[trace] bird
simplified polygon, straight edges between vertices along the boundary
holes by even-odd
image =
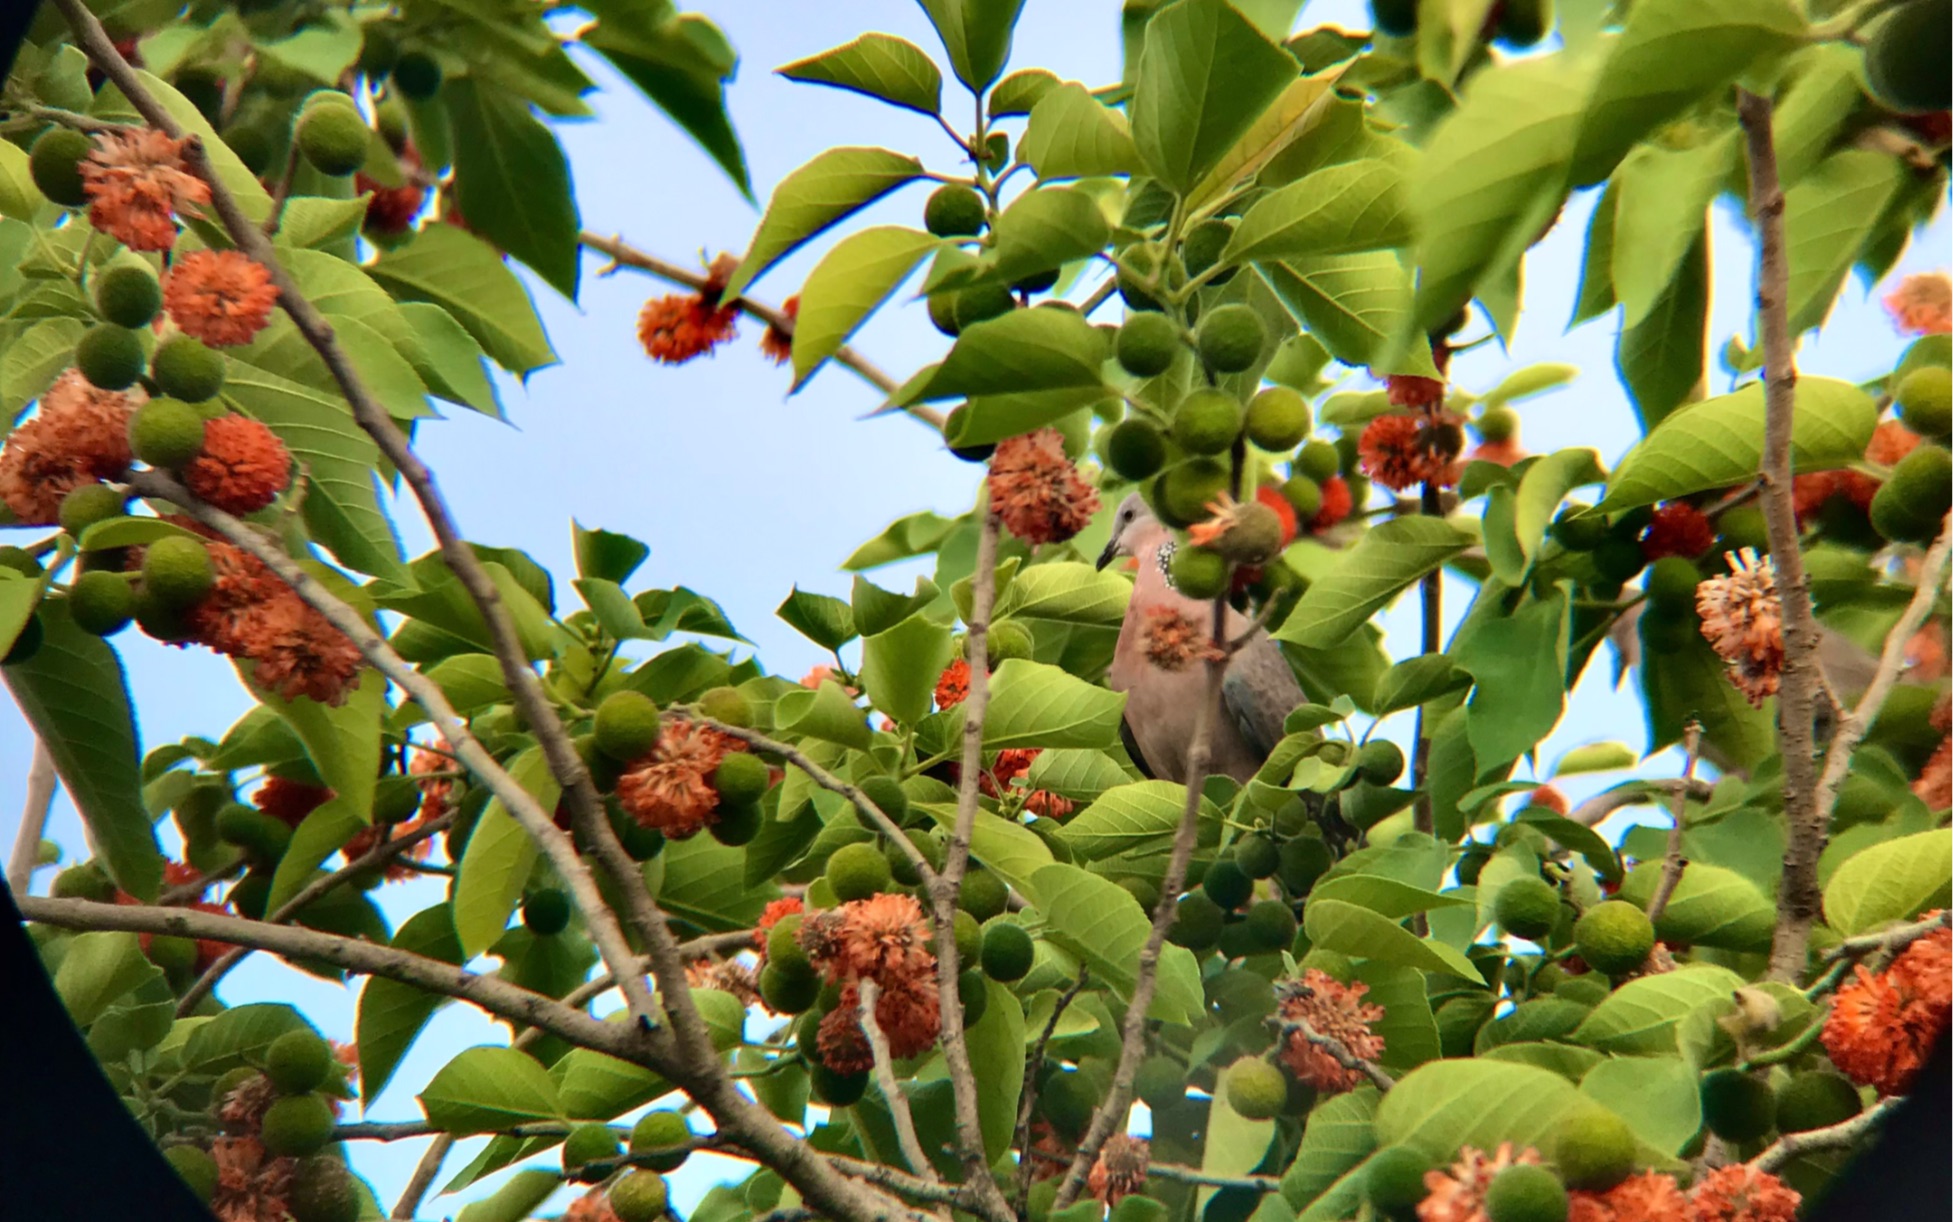
[[[1177,611],[1206,629],[1211,625],[1212,603],[1188,598],[1173,587],[1169,566],[1177,541],[1172,531],[1158,520],[1137,492],[1120,503],[1097,567],[1102,570],[1123,555],[1137,560],[1135,582],[1108,673],[1108,686],[1127,695],[1120,732],[1134,764],[1148,777],[1187,784],[1195,720],[1205,690],[1205,666],[1192,664],[1176,670],[1163,669],[1149,659],[1146,646],[1147,620],[1162,607]],[[1209,771],[1244,783],[1254,776],[1283,736],[1286,716],[1306,699],[1295,674],[1276,644],[1261,628],[1257,627],[1229,661],[1222,684],[1221,717],[1212,727]],[[1251,621],[1229,606],[1225,612],[1225,632],[1230,642],[1251,631]]]

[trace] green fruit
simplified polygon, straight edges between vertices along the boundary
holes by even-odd
[[[225,382],[225,357],[188,334],[178,334],[161,343],[151,358],[151,377],[162,394],[191,403],[202,403],[214,398]]]
[[[1244,304],[1230,303],[1216,308],[1202,319],[1196,331],[1196,343],[1203,362],[1211,369],[1220,373],[1237,373],[1247,370],[1260,359],[1268,343],[1267,329],[1260,316],[1253,308]]]
[[[1179,1063],[1166,1056],[1154,1055],[1143,1060],[1136,1073],[1135,1090],[1139,1099],[1156,1113],[1184,1099],[1187,1087],[1185,1071]]]
[[[591,1163],[608,1162],[616,1158],[621,1151],[621,1144],[613,1130],[606,1125],[593,1123],[580,1126],[572,1130],[565,1141],[562,1150],[562,1165],[567,1175]]]
[[[1285,890],[1293,897],[1306,893],[1317,879],[1330,868],[1332,861],[1327,844],[1322,840],[1312,836],[1302,836],[1285,841],[1280,848],[1280,862],[1277,874]]]
[[[161,289],[156,276],[146,267],[124,264],[107,269],[99,274],[95,287],[96,308],[109,323],[131,329],[148,325],[161,307]]]
[[[1218,263],[1233,235],[1234,223],[1224,218],[1214,218],[1201,223],[1188,232],[1181,248],[1182,264],[1189,278],[1200,276]],[[1231,268],[1209,278],[1206,283],[1217,286],[1227,283],[1236,273],[1236,269]]]
[[[1406,37],[1416,32],[1418,0],[1371,0],[1370,6],[1374,25],[1377,31],[1393,37]]]
[[[1270,451],[1285,451],[1299,445],[1312,428],[1312,417],[1307,401],[1301,394],[1287,387],[1269,387],[1258,392],[1250,399],[1246,414],[1246,429],[1249,439],[1257,446]]]
[[[1895,542],[1928,543],[1938,535],[1944,517],[1953,505],[1953,459],[1946,448],[1928,443],[1919,445],[1897,463],[1875,495],[1870,506],[1871,523],[1881,536]]]
[[[1114,351],[1120,365],[1133,376],[1149,378],[1160,375],[1170,368],[1181,347],[1181,338],[1178,326],[1163,313],[1148,311],[1130,315],[1118,330]]]
[[[214,585],[215,575],[207,549],[200,541],[179,535],[160,538],[146,547],[140,575],[146,592],[166,606],[181,609],[192,607],[203,599]]]
[[[569,895],[556,887],[543,887],[526,893],[521,900],[521,912],[524,925],[529,931],[540,936],[550,936],[560,933],[568,926],[572,912],[572,905]]]
[[[135,594],[130,582],[118,574],[98,571],[81,574],[71,586],[68,601],[70,615],[77,627],[94,635],[105,637],[113,635],[127,626],[134,614]]]
[[[301,1160],[294,1170],[286,1200],[291,1222],[357,1222],[361,1208],[361,1196],[355,1177],[340,1159],[325,1154]]]
[[[91,385],[104,390],[123,390],[133,385],[142,375],[146,362],[139,333],[132,329],[110,323],[102,323],[89,328],[77,343],[75,351],[75,365]]]
[[[38,560],[28,551],[16,545],[0,546],[0,567],[31,578],[39,578],[44,571]]]
[[[1042,293],[1055,286],[1060,274],[1059,269],[1054,268],[1043,272],[1036,273],[1014,282],[1010,286],[1013,292],[1029,295]],[[1058,308],[1074,308],[1065,302],[1048,303]]]
[[[972,867],[965,876],[958,897],[958,907],[983,922],[1002,914],[1008,909],[1009,893],[1007,884],[993,872]]]
[[[873,843],[855,843],[838,848],[829,858],[825,870],[825,877],[837,900],[843,903],[865,899],[887,890],[892,884],[892,875],[886,859]]]
[[[1752,505],[1741,505],[1725,511],[1716,519],[1722,550],[1735,551],[1745,547],[1753,549],[1760,555],[1767,555],[1770,551],[1766,521],[1760,509]]]
[[[812,977],[814,969],[797,939],[804,920],[800,913],[788,914],[768,930],[766,942],[766,962],[789,974]]]
[[[62,207],[77,208],[87,205],[88,198],[80,173],[80,163],[94,148],[89,137],[74,129],[58,126],[50,128],[36,139],[30,150],[30,175],[42,194]]]
[[[958,978],[958,998],[966,1025],[973,1025],[979,1022],[987,1008],[989,994],[987,980],[980,967],[972,966],[962,971]]]
[[[1531,47],[1540,42],[1550,31],[1553,25],[1553,13],[1552,0],[1504,0],[1496,27],[1498,40],[1508,46],[1518,48]]]
[[[1793,1075],[1777,1093],[1775,1118],[1777,1131],[1787,1134],[1828,1127],[1859,1115],[1863,1104],[1856,1087],[1842,1075],[1826,1071],[1810,1071]]]
[[[766,1008],[774,1013],[784,1015],[804,1013],[812,1007],[819,996],[821,983],[817,976],[795,974],[769,962],[759,973],[758,981],[760,996]]]
[[[113,898],[117,887],[98,863],[90,860],[65,869],[56,876],[51,887],[51,894],[57,898],[73,898],[104,902]]]
[[[261,919],[266,911],[272,884],[272,870],[253,869],[245,874],[226,895],[227,902],[241,915],[254,920]]]
[[[953,455],[967,462],[978,463],[986,462],[996,449],[995,443],[959,446],[952,444],[946,446]],[[946,441],[959,435],[968,417],[969,407],[967,403],[958,406],[949,413],[945,420],[943,434]]]
[[[1423,1177],[1433,1169],[1429,1159],[1415,1147],[1400,1144],[1385,1147],[1373,1154],[1364,1166],[1363,1188],[1372,1208],[1386,1218],[1406,1217],[1427,1194]]]
[[[408,51],[400,56],[393,67],[391,78],[393,82],[407,98],[418,101],[428,100],[440,91],[442,80],[442,68],[431,56],[419,51]]]
[[[196,408],[181,400],[164,397],[150,400],[135,412],[129,430],[132,449],[136,458],[149,465],[161,469],[174,469],[187,464],[203,450],[205,421]]]
[[[1202,882],[1203,892],[1223,910],[1232,910],[1247,902],[1253,891],[1253,879],[1232,860],[1222,858],[1210,866]]]
[[[1570,1203],[1565,1188],[1548,1170],[1536,1165],[1520,1164],[1508,1168],[1496,1175],[1485,1194],[1485,1213],[1491,1222],[1566,1222]]]
[[[1599,542],[1592,550],[1595,566],[1603,580],[1617,584],[1629,581],[1646,567],[1646,560],[1638,540],[1610,535]]]
[[[1241,927],[1246,930],[1255,950],[1263,952],[1274,952],[1286,949],[1293,943],[1297,930],[1297,922],[1293,912],[1286,902],[1271,899],[1258,902],[1251,906]]]
[[[1185,597],[1202,601],[1219,597],[1228,588],[1229,572],[1228,561],[1218,553],[1206,548],[1182,545],[1175,548],[1169,564],[1169,577],[1174,588]]]
[[[1214,946],[1222,931],[1225,919],[1222,909],[1202,891],[1196,891],[1183,896],[1177,901],[1174,921],[1168,932],[1168,940],[1177,945],[1198,951]]]
[[[1083,1135],[1098,1105],[1098,1091],[1083,1072],[1061,1072],[1052,1074],[1046,1081],[1039,1094],[1037,1107],[1060,1136],[1074,1142]]]
[[[164,1158],[198,1199],[207,1204],[212,1198],[218,1183],[219,1175],[214,1159],[208,1152],[196,1146],[174,1145],[162,1151]]]
[[[290,840],[292,829],[282,821],[243,803],[228,803],[217,812],[213,826],[219,839],[242,849],[255,860],[269,862],[281,858]]]
[[[713,787],[718,792],[722,806],[741,806],[757,802],[771,785],[771,773],[769,767],[755,755],[744,751],[729,751],[722,758],[714,774]]]
[[[1134,877],[1129,877],[1118,880],[1118,885],[1132,895],[1142,908],[1150,914],[1157,908],[1160,897],[1159,888],[1149,879]]]
[[[319,1089],[327,1080],[333,1064],[333,1053],[326,1041],[310,1029],[300,1028],[288,1032],[274,1040],[267,1048],[264,1071],[280,1094],[299,1095]]]
[[[1221,1084],[1228,1106],[1244,1118],[1251,1120],[1269,1120],[1280,1114],[1287,1100],[1288,1086],[1286,1077],[1277,1066],[1259,1057],[1250,1056],[1236,1061],[1224,1071]]]
[[[1339,474],[1341,457],[1334,443],[1313,439],[1300,447],[1291,465],[1292,474],[1306,477],[1319,484]]]
[[[864,796],[898,827],[905,823],[909,814],[909,799],[899,781],[892,777],[884,776],[874,776],[860,782],[859,786]],[[876,832],[881,829],[863,817],[863,824]]]
[[[955,317],[956,294],[952,290],[933,293],[926,298],[926,307],[931,323],[942,334],[952,337],[958,336],[959,330]]]
[[[58,509],[57,517],[60,527],[69,534],[78,537],[90,526],[122,515],[126,503],[122,493],[105,484],[95,483],[76,487],[63,497]]]
[[[1214,455],[1226,452],[1240,435],[1243,424],[1243,411],[1237,400],[1225,391],[1204,387],[1187,395],[1175,411],[1172,422],[1173,439],[1191,454]]]
[[[1167,468],[1156,480],[1152,500],[1161,517],[1168,525],[1183,526],[1205,519],[1208,515],[1206,506],[1228,488],[1229,472],[1226,464],[1209,457],[1196,457]]]
[[[1650,609],[1690,615],[1694,612],[1696,590],[1702,575],[1693,561],[1679,556],[1664,556],[1648,567],[1643,583]]]
[[[647,754],[656,744],[662,732],[658,706],[647,696],[634,690],[621,690],[608,695],[598,707],[594,723],[595,742],[599,750],[619,762],[631,762]]]
[[[1019,980],[1029,972],[1035,957],[1035,946],[1032,937],[1022,926],[1009,922],[996,922],[984,929],[979,958],[983,972],[991,978],[1007,984]]]
[[[1120,1198],[1108,1215],[1110,1222],[1167,1222],[1170,1212],[1164,1203],[1142,1195],[1134,1194]]]
[[[668,1200],[668,1191],[663,1176],[651,1171],[633,1170],[609,1187],[607,1198],[610,1210],[620,1222],[657,1222],[665,1216]]]
[[[1278,847],[1266,836],[1258,832],[1244,835],[1236,841],[1233,851],[1233,861],[1247,877],[1253,879],[1263,879],[1273,876],[1279,867],[1280,855]]]
[[[955,914],[953,922],[953,939],[956,946],[959,962],[967,967],[976,963],[980,955],[983,936],[983,925],[971,913],[958,909]]]
[[[1323,496],[1321,485],[1307,476],[1295,475],[1281,485],[1281,493],[1296,515],[1299,522],[1308,522],[1320,512]]]
[[[1016,659],[1028,660],[1032,655],[1034,642],[1030,630],[1021,623],[1011,620],[1003,620],[992,624],[989,628],[986,642],[989,660],[993,667],[1001,662]]]
[[[1130,312],[1162,311],[1164,305],[1147,286],[1161,266],[1162,254],[1158,247],[1142,244],[1134,244],[1119,252],[1120,264],[1115,283],[1123,302]],[[1158,276],[1164,282],[1166,276]]]
[[[1756,1140],[1770,1132],[1776,1121],[1776,1101],[1774,1092],[1767,1082],[1733,1068],[1717,1069],[1704,1077],[1700,1086],[1703,1121],[1715,1135],[1727,1141],[1740,1143]]]
[[[1652,950],[1655,938],[1654,930],[1643,909],[1625,901],[1611,899],[1586,910],[1574,925],[1573,934],[1577,953],[1591,968],[1610,976],[1621,975],[1639,968]]]
[[[1016,301],[1008,288],[999,284],[979,284],[960,290],[955,296],[954,319],[959,333],[979,323],[1001,316],[1016,307]]]
[[[197,943],[192,939],[166,935],[153,936],[145,954],[150,961],[165,972],[166,976],[172,980],[186,979],[195,965],[198,955]]]
[[[1557,514],[1549,528],[1552,538],[1569,551],[1583,552],[1592,550],[1609,537],[1608,527],[1604,516],[1573,507],[1568,507]]]
[[[736,687],[720,686],[708,690],[699,697],[697,703],[698,709],[704,716],[725,724],[742,728],[750,728],[753,720],[753,711],[750,701]]]
[[[1953,372],[1943,367],[1929,366],[1913,370],[1898,384],[1894,397],[1900,415],[1907,427],[1923,436],[1944,441],[1953,430]]]
[[[1358,753],[1357,768],[1363,779],[1372,785],[1383,786],[1391,785],[1402,776],[1405,766],[1405,758],[1402,750],[1395,742],[1385,739],[1373,739],[1363,745]]]
[[[814,1099],[830,1107],[845,1107],[858,1102],[865,1092],[869,1074],[865,1072],[846,1074],[839,1073],[821,1064],[815,1064],[810,1070],[810,1084]]]
[[[316,1153],[331,1141],[334,1125],[333,1111],[324,1096],[314,1093],[283,1096],[273,1102],[264,1115],[260,1138],[268,1152],[276,1156],[302,1157]]]
[[[1538,877],[1523,877],[1510,882],[1498,891],[1494,909],[1497,920],[1508,934],[1534,942],[1550,934],[1559,920],[1560,904],[1557,890]]]
[[[1953,40],[1953,0],[1908,0],[1872,32],[1865,54],[1866,75],[1873,96],[1887,108],[1903,113],[1943,112],[1953,105],[1953,72],[1944,51]]]
[[[1121,422],[1112,429],[1105,445],[1105,456],[1111,469],[1123,478],[1134,481],[1146,480],[1160,470],[1168,454],[1164,436],[1152,422],[1133,416]]]
[[[1482,441],[1489,443],[1507,442],[1517,435],[1519,424],[1519,417],[1513,409],[1505,407],[1495,407],[1483,412],[1475,423],[1475,429]]]
[[[1636,1140],[1630,1127],[1613,1112],[1593,1107],[1569,1117],[1559,1127],[1553,1157],[1561,1177],[1568,1186],[1598,1192],[1612,1187],[1632,1174],[1636,1156]]]
[[[308,163],[322,174],[333,177],[349,176],[362,168],[366,161],[372,132],[352,105],[321,104],[308,106],[296,123],[295,138],[300,152]]]
[[[983,231],[988,216],[982,195],[970,187],[960,184],[949,184],[939,188],[928,197],[924,211],[924,227],[934,236],[946,238],[977,236]]]
[[[646,1113],[634,1125],[628,1142],[632,1154],[645,1156],[638,1161],[660,1173],[676,1170],[688,1159],[693,1135],[684,1116],[675,1111],[659,1110]]]

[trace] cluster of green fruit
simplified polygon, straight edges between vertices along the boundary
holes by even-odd
[[[1597,1107],[1579,1112],[1556,1125],[1550,1165],[1518,1163],[1499,1171],[1486,1189],[1483,1208],[1489,1222],[1565,1222],[1569,1212],[1568,1188],[1601,1193],[1631,1176],[1637,1161],[1636,1140],[1630,1127],[1612,1112]],[[1429,1192],[1425,1176],[1436,1168],[1424,1150],[1407,1143],[1378,1149],[1363,1166],[1363,1185],[1366,1198],[1378,1217],[1385,1219],[1411,1219]]]
[[[585,1124],[569,1132],[561,1151],[565,1179],[575,1182],[599,1182],[622,1170],[606,1191],[608,1204],[620,1222],[654,1222],[664,1216],[669,1196],[663,1175],[681,1167],[689,1157],[693,1136],[682,1114],[670,1111],[649,1111],[631,1128],[627,1150],[611,1127],[601,1124]]]
[[[77,342],[73,365],[91,385],[106,391],[123,391],[141,382],[152,399],[178,400],[183,404],[204,404],[214,400],[224,383],[225,359],[193,337],[178,333],[156,345],[153,354],[146,349],[147,331],[163,307],[162,288],[154,271],[133,255],[103,268],[95,276],[93,304],[102,321],[88,328]],[[178,465],[186,459],[156,465]]]
[[[1808,1070],[1792,1073],[1778,1072],[1777,1080],[1731,1067],[1713,1070],[1700,1081],[1701,1109],[1707,1131],[1739,1148],[1752,1148],[1774,1133],[1787,1135],[1838,1124],[1859,1114],[1864,1104],[1858,1087],[1845,1077],[1829,1070]]]
[[[664,730],[658,705],[641,692],[627,689],[611,693],[601,701],[587,731],[576,736],[576,745],[599,791],[610,795],[623,773],[653,750]],[[750,843],[765,821],[761,801],[772,783],[768,762],[752,752],[728,751],[721,760],[710,782],[717,794],[716,819],[707,829],[718,842],[734,847]],[[655,829],[638,825],[612,796],[607,803],[612,827],[634,860],[649,860],[663,850],[664,836]],[[732,687],[718,687],[702,694],[697,705],[704,715],[727,725],[750,727],[754,712],[745,696]]]
[[[346,1081],[328,1044],[312,1030],[301,1028],[280,1036],[266,1048],[262,1067],[244,1065],[219,1078],[213,1088],[213,1108],[219,1107],[234,1090],[264,1076],[278,1094],[263,1114],[259,1137],[268,1155],[297,1160],[285,1204],[292,1222],[354,1222],[360,1215],[362,1193],[339,1152],[326,1149],[333,1141],[335,1114],[329,1094],[343,1094]],[[217,1189],[218,1169],[211,1155],[199,1146],[183,1144],[165,1148],[165,1157],[200,1200],[209,1203]]]
[[[206,547],[194,537],[177,534],[156,539],[145,547],[139,572],[126,572],[127,549],[118,547],[82,551],[79,572],[67,589],[65,604],[76,627],[104,638],[120,632],[133,621],[155,639],[174,643],[192,637],[188,614],[207,596],[217,579]],[[92,525],[122,516],[126,502],[120,492],[104,483],[77,487],[62,500],[59,524],[71,535],[78,537]],[[38,615],[29,620],[3,661],[9,665],[32,659],[45,636]],[[24,548],[9,546],[0,549],[0,566],[38,580],[45,574],[38,557]]]

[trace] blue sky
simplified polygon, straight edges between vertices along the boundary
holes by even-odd
[[[953,516],[969,507],[978,470],[947,455],[931,432],[900,415],[861,421],[878,397],[846,370],[830,367],[789,400],[787,373],[757,354],[755,324],[717,355],[674,370],[652,365],[635,345],[636,309],[666,288],[634,272],[598,278],[599,260],[586,259],[582,300],[574,306],[539,284],[535,296],[563,363],[504,388],[510,425],[465,414],[422,430],[421,445],[471,539],[526,549],[563,578],[571,575],[570,520],[633,534],[653,547],[638,584],[686,584],[720,601],[770,670],[796,677],[821,658],[818,650],[771,614],[793,585],[846,595],[840,561],[894,518],[926,507]],[[919,154],[932,170],[959,172],[956,149],[930,120],[843,92],[787,82],[771,69],[877,29],[905,37],[941,56],[914,0],[852,0],[844,4],[698,0],[695,6],[719,22],[743,57],[729,100],[761,202],[784,174],[831,145],[881,145]],[[584,224],[677,262],[742,250],[759,216],[699,150],[599,64],[585,63],[601,82],[594,121],[561,127],[575,169]],[[1584,375],[1569,388],[1519,405],[1529,450],[1591,445],[1611,464],[1635,439],[1634,416],[1612,372],[1613,315],[1566,334],[1591,196],[1578,198],[1529,261],[1527,307],[1510,352],[1488,345],[1454,362],[1458,383],[1482,391],[1517,366],[1545,360],[1579,365]],[[195,732],[215,737],[249,706],[227,662],[204,652],[163,648],[131,631],[119,638],[149,746]],[[1012,67],[1040,66],[1096,86],[1119,75],[1118,0],[1028,0]],[[1859,379],[1889,368],[1902,345],[1861,283],[1851,282],[1823,339],[1807,343],[1799,358],[1805,371]],[[1644,741],[1638,702],[1610,689],[1611,659],[1599,655],[1540,754],[1544,765],[1573,745],[1598,740]],[[349,1035],[356,993],[259,959],[230,976],[221,993],[227,1001],[290,1000],[338,1039]],[[369,1117],[418,1119],[414,1094],[454,1050],[507,1037],[470,1011],[443,1011]],[[1722,205],[1717,206],[1712,343],[1748,330],[1752,250]],[[856,346],[900,379],[945,348],[920,307],[886,311],[857,337]],[[354,1160],[389,1205],[418,1156],[418,1143],[354,1146]],[[25,777],[31,743],[12,703],[0,702],[0,779]],[[868,209],[853,224],[918,224],[926,185],[910,186]],[[785,259],[754,290],[774,303],[792,293],[828,243]],[[1949,234],[1944,214],[1905,257],[1905,271],[1946,265]],[[1308,3],[1300,24],[1368,25],[1360,0]],[[439,899],[438,886],[419,882],[383,892],[395,921]],[[1415,608],[1406,604],[1384,617],[1394,648],[1415,648]],[[710,1183],[705,1158],[675,1177],[681,1208]],[[11,779],[0,797],[0,842],[12,842],[20,785]],[[63,798],[50,831],[72,852],[82,844],[78,824]],[[424,551],[428,539],[410,506],[399,517],[411,552]],[[951,119],[969,114],[969,98],[950,79],[944,93]],[[460,1208],[453,1199],[429,1201],[423,1216],[444,1216]],[[1454,582],[1446,599],[1455,614],[1469,598],[1469,588]],[[1567,787],[1577,794],[1620,779],[1601,775]],[[1650,774],[1673,774],[1674,760],[1653,760]],[[1386,728],[1406,738],[1408,717]]]

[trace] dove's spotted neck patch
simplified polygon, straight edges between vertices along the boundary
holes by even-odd
[[[1177,541],[1169,539],[1160,546],[1156,553],[1156,563],[1169,588],[1178,590],[1171,575],[1171,562],[1177,548]]]

